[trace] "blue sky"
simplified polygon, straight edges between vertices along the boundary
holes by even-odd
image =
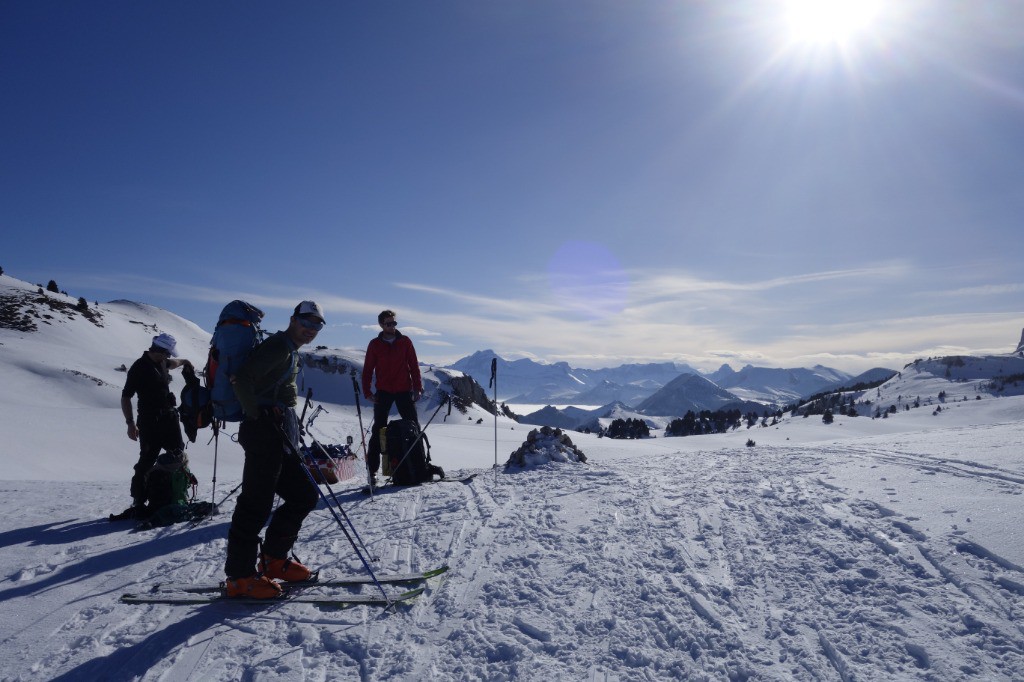
[[[365,348],[379,310],[392,307],[425,361],[444,364],[481,349],[588,367],[671,360],[710,370],[722,365],[808,366],[819,363],[853,372],[940,353],[1012,351],[1024,324],[1024,247],[1019,224],[1024,211],[1024,4],[1015,0],[911,0],[885,3],[871,18],[796,32],[794,1],[647,1],[117,2],[0,2],[0,265],[11,275],[100,301],[125,298],[161,305],[211,330],[221,305],[239,296],[265,308],[269,328],[282,328],[295,301],[313,297],[326,307],[330,324],[318,341],[336,347]]]

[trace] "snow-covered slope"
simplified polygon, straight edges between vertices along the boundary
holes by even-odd
[[[103,304],[89,303],[88,314],[76,309],[77,298],[49,292],[39,294],[36,287],[7,276],[0,276],[0,305],[5,311],[5,320],[25,320],[25,324],[4,323],[0,328],[0,440],[4,445],[4,456],[25,464],[3,476],[7,478],[90,478],[90,470],[130,457],[132,443],[126,438],[119,404],[127,367],[148,348],[153,336],[165,331],[177,338],[179,354],[201,367],[205,362],[210,336],[196,325],[166,311],[143,304],[121,301]],[[113,432],[125,439],[117,448],[109,448],[107,434]],[[176,392],[185,386],[178,371],[174,373],[171,388]]]
[[[470,481],[385,490],[371,498],[358,494],[358,477],[333,488],[380,572],[406,571],[448,564],[452,569],[411,604],[388,613],[363,606],[342,611],[285,603],[256,607],[225,603],[194,607],[122,605],[118,595],[163,582],[217,581],[221,576],[227,530],[240,476],[241,450],[226,435],[220,439],[216,490],[212,485],[214,451],[203,435],[188,451],[201,498],[219,501],[221,512],[194,528],[183,524],[142,532],[103,519],[124,504],[137,446],[126,438],[116,404],[120,363],[135,359],[153,331],[117,317],[118,306],[99,306],[123,341],[89,330],[82,315],[31,333],[0,329],[0,486],[0,603],[0,680],[441,680],[1018,680],[1024,665],[1024,537],[1024,396],[970,398],[941,411],[913,410],[885,418],[798,419],[711,436],[620,441],[572,433],[588,463],[550,463],[519,469],[493,469],[524,443],[531,428],[472,407],[439,414],[428,430],[433,459],[451,475],[477,473]],[[295,552],[327,577],[363,569],[325,502],[303,526]],[[325,444],[361,434],[354,405],[315,402],[324,409],[309,432]],[[148,324],[186,339],[190,325],[153,308]],[[198,333],[192,350],[206,352]]]
[[[196,529],[182,525],[136,534],[100,520],[124,484],[118,469],[101,472],[108,479],[81,483],[5,482],[0,594],[5,604],[0,650],[5,680],[89,679],[204,680],[268,679],[397,680],[564,679],[1015,680],[1024,664],[1024,648],[1016,614],[1024,607],[1024,557],[1020,535],[1024,398],[968,404],[963,426],[911,417],[823,425],[805,420],[723,436],[622,442],[573,433],[589,464],[550,464],[519,471],[492,471],[492,424],[439,422],[430,428],[434,454],[450,472],[482,471],[473,481],[387,491],[370,500],[341,485],[339,498],[383,572],[420,569],[446,563],[453,569],[410,606],[390,614],[364,608],[333,612],[306,605],[173,607],[120,605],[117,595],[161,581],[218,580],[231,504]],[[359,571],[359,563],[323,505],[306,522],[296,552],[327,575]],[[497,444],[502,462],[525,438],[527,430],[501,421]],[[345,432],[344,407],[332,406],[316,427],[324,439]],[[1011,409],[1010,422],[988,423],[988,407]],[[221,496],[238,481],[224,476]],[[752,449],[741,444],[751,434],[760,444]],[[872,427],[901,430],[869,436]]]

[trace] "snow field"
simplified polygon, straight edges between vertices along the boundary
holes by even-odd
[[[349,483],[334,487],[381,571],[409,571],[449,563],[451,572],[430,582],[427,593],[395,614],[364,607],[336,611],[289,603],[257,608],[226,604],[197,607],[121,605],[116,597],[141,583],[219,580],[231,503],[194,530],[182,525],[137,534],[101,520],[123,483],[5,483],[1,596],[10,615],[2,633],[4,679],[287,680],[549,680],[554,679],[1013,680],[1024,667],[1024,574],[1016,550],[983,530],[1002,514],[1019,528],[1024,474],[1019,457],[988,456],[983,464],[965,456],[981,429],[955,428],[923,435],[905,434],[897,448],[873,438],[832,444],[668,452],[675,439],[625,443],[573,435],[591,464],[554,463],[520,470],[483,470],[469,483],[442,483],[363,496]],[[302,559],[330,574],[359,571],[359,561],[322,504],[307,522],[296,550]],[[478,452],[492,434],[483,427],[440,424],[431,433],[435,453]],[[982,430],[989,439],[1024,443],[1024,427],[1005,423]],[[435,458],[453,474],[465,471],[437,454]],[[974,510],[958,506],[973,499],[990,501]],[[522,428],[502,439],[525,438]]]

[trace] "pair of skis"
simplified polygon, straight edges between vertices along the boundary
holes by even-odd
[[[222,583],[194,584],[157,583],[144,592],[123,594],[119,601],[131,604],[175,604],[186,605],[207,604],[216,602],[271,605],[285,603],[306,603],[337,608],[358,605],[371,605],[390,606],[413,599],[425,590],[424,586],[416,587],[392,596],[342,593],[338,589],[358,587],[375,583],[371,576],[356,575],[326,580],[317,579],[280,584],[284,591],[280,597],[269,599],[258,599],[243,597],[227,597],[224,593]],[[449,570],[447,565],[423,572],[376,576],[376,584],[413,585],[441,575]]]

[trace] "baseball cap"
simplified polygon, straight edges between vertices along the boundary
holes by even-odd
[[[299,303],[294,310],[294,315],[299,316],[313,315],[319,318],[322,322],[326,321],[323,311],[320,305],[313,301],[306,300]]]

